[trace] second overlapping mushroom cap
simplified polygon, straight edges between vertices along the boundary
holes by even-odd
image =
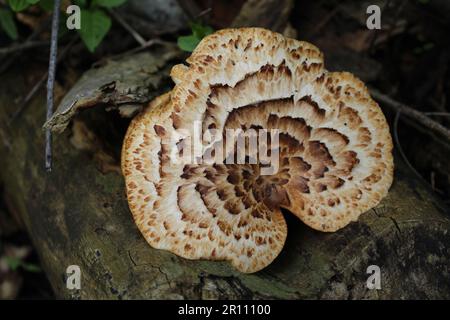
[[[185,65],[176,65],[171,72],[176,85],[172,91],[154,100],[145,111],[133,120],[125,138],[122,155],[122,168],[125,178],[129,205],[139,229],[152,247],[167,250],[189,259],[229,260],[241,272],[255,272],[269,265],[283,248],[287,233],[287,226],[280,208],[286,209],[312,228],[322,231],[335,231],[356,220],[360,214],[375,206],[387,193],[393,178],[392,143],[385,117],[362,82],[349,73],[328,72],[324,66],[322,53],[310,43],[285,38],[280,34],[257,28],[224,29],[202,40]],[[277,130],[279,142],[279,168],[273,175],[261,175],[262,164],[227,164],[223,161],[212,164],[176,162],[171,159],[172,150],[193,149],[194,123],[200,123],[203,130],[214,129],[222,134],[228,129],[258,129]]]

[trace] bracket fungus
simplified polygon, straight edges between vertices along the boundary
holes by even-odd
[[[173,66],[171,76],[176,84],[172,91],[153,100],[145,110],[132,121],[125,137],[122,153],[122,170],[125,177],[128,201],[137,226],[153,248],[168,250],[187,259],[228,260],[238,271],[249,273],[258,271],[270,264],[282,250],[287,234],[287,226],[281,209],[291,212],[309,226],[319,231],[333,232],[358,219],[360,214],[376,206],[387,193],[393,178],[392,140],[386,120],[380,108],[371,98],[365,84],[348,72],[328,72],[324,66],[323,55],[315,46],[260,28],[222,29],[203,39],[185,64]],[[215,129],[223,138],[225,130],[258,128],[278,131],[279,165],[275,173],[267,175],[261,175],[262,161],[250,163],[227,163],[225,159],[229,151],[214,159],[214,163],[173,161],[172,155],[196,148],[192,139],[187,138],[196,135],[193,125],[198,121],[203,129]],[[203,140],[200,156],[217,140],[211,141]]]

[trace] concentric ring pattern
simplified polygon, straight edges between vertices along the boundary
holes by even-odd
[[[281,251],[287,235],[287,226],[280,209],[285,208],[312,228],[322,231],[335,231],[356,220],[360,214],[375,206],[387,193],[393,177],[392,141],[384,114],[371,98],[365,85],[351,74],[343,72],[329,72],[325,69],[322,54],[316,47],[308,43],[286,38],[279,34],[257,28],[221,30],[202,40],[185,65],[176,65],[171,72],[176,85],[172,91],[154,100],[145,111],[133,120],[125,138],[122,155],[122,167],[125,178],[129,205],[139,229],[152,247],[168,250],[188,259],[205,259],[228,260],[241,272],[255,272],[269,265]],[[190,151],[194,148],[192,139],[182,138],[174,139],[174,132],[188,132],[188,138],[193,136],[193,123],[200,123],[203,131],[213,129],[222,134],[228,129],[265,129],[279,132],[279,168],[273,175],[261,175],[261,162],[250,164],[227,164],[222,160],[213,164],[178,163],[171,161],[170,154],[182,146]]]

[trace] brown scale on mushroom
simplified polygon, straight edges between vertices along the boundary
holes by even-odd
[[[185,64],[174,66],[171,75],[176,85],[172,91],[155,99],[143,112],[132,121],[125,138],[122,154],[122,168],[126,181],[128,201],[136,223],[151,247],[167,250],[189,259],[229,260],[241,272],[255,272],[269,265],[281,251],[287,235],[287,227],[280,208],[286,209],[312,228],[327,232],[335,231],[358,219],[359,215],[377,205],[387,193],[393,178],[392,141],[385,118],[377,104],[372,100],[365,85],[351,74],[343,72],[328,72],[324,67],[323,54],[310,43],[285,38],[280,34],[257,28],[221,30],[203,39]],[[222,160],[213,164],[175,163],[170,160],[170,151],[194,147],[188,138],[170,139],[173,134],[182,130],[192,137],[194,121],[200,121],[202,129],[215,129],[223,137],[226,129],[275,129],[279,131],[279,169],[273,175],[261,175],[262,163],[226,164],[224,154]],[[247,161],[256,155],[249,154]]]

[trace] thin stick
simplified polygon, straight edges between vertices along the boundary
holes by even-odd
[[[47,41],[28,41],[30,42],[26,42],[7,47],[0,48],[0,54],[9,54],[28,49],[30,49],[42,46],[46,46],[50,43]]]
[[[409,161],[405,153],[404,152],[402,147],[398,136],[398,123],[400,118],[401,112],[402,111],[398,110],[395,117],[394,122],[394,127],[393,131],[394,141],[401,156],[403,160],[406,164],[413,172],[417,176],[423,181],[427,182],[426,181],[418,172],[412,165]]]
[[[428,115],[435,116],[450,117],[450,113],[448,112],[426,112],[423,114]]]
[[[47,107],[46,118],[47,122],[52,116],[53,112],[53,100],[55,76],[57,59],[58,39],[59,20],[60,12],[60,6],[61,0],[55,0],[54,4],[53,13],[52,29],[51,36],[51,46],[50,51],[49,66],[47,86]],[[52,168],[52,143],[51,130],[46,128],[45,135],[45,167],[48,172],[50,172]]]
[[[393,131],[394,141],[396,145],[398,151],[400,155],[405,163],[416,176],[427,185],[430,185],[430,182],[427,181],[414,167],[410,162],[403,150],[402,146],[401,146],[398,134],[398,124],[402,111],[398,110],[397,109],[396,115],[394,121],[394,127]],[[440,193],[440,190],[435,189],[433,188],[436,192]]]
[[[28,104],[28,103],[35,95],[38,91],[44,84],[48,77],[48,71],[47,71],[32,88],[22,101],[19,106],[9,119],[8,125],[11,125],[25,109]]]
[[[42,76],[25,97],[23,98],[15,112],[11,116],[8,125],[11,125],[22,113],[27,107],[29,102],[42,87],[47,79],[48,77],[48,70]],[[72,41],[67,44],[60,53],[56,63],[59,64],[61,60],[65,58],[66,55],[69,51],[78,38],[79,37],[75,37]]]
[[[435,180],[435,172],[433,171],[430,172],[430,176],[431,186],[434,191],[436,189]]]
[[[340,8],[339,3],[338,5],[322,18],[308,34],[308,38],[309,36],[310,38],[315,36],[328,24],[335,15],[339,12]]]
[[[112,9],[108,9],[109,12],[118,23],[131,34],[134,39],[142,46],[144,46],[145,45],[147,41],[130,25],[119,15],[113,10]]]
[[[47,26],[50,20],[48,16],[47,18],[45,18],[43,22],[36,28],[34,30],[30,36],[26,38],[25,43],[30,41],[34,41],[41,33]],[[0,68],[0,74],[7,70],[13,63],[22,52],[21,50],[17,52],[16,52],[10,56],[8,60],[5,61]]]
[[[208,5],[210,6],[206,9],[200,12],[195,18],[196,19],[202,18],[203,16],[208,15],[212,12],[212,8],[211,4]]]
[[[102,65],[105,61],[110,60],[114,60],[119,59],[125,56],[137,53],[143,50],[158,44],[161,45],[172,45],[172,43],[170,42],[164,41],[158,38],[154,39],[152,39],[148,41],[143,45],[129,50],[100,60],[94,63],[92,67],[96,67]]]
[[[195,20],[195,17],[197,17],[201,11],[201,10],[197,4],[194,0],[177,0],[178,4],[186,14],[188,16],[189,20]]]
[[[380,92],[375,89],[371,89],[370,91],[373,97],[387,106],[396,111],[400,111],[404,115],[415,120],[416,121],[434,132],[438,133],[448,141],[450,142],[450,130],[444,126],[428,117],[427,115],[410,107],[399,102],[394,100],[388,96]]]

